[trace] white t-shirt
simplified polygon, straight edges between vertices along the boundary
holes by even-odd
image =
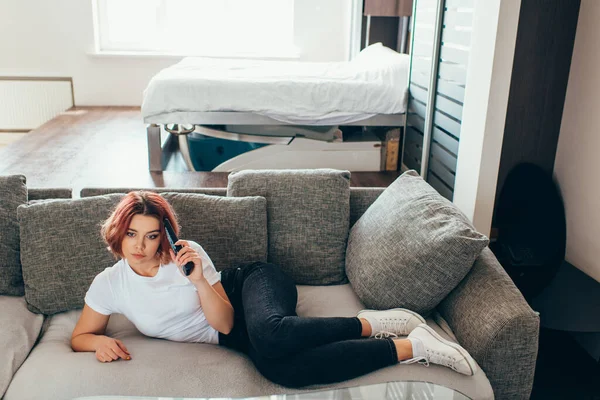
[[[96,276],[86,294],[85,303],[95,311],[105,315],[116,313],[122,314],[130,320],[140,332],[147,336],[182,342],[218,343],[218,332],[209,325],[202,308],[196,288],[183,274],[174,262],[159,267],[157,274],[153,277],[140,276],[130,267],[126,259],[122,259]],[[220,281],[221,277],[203,248],[197,243],[189,241],[191,247],[195,249],[202,259],[204,275],[211,286]]]

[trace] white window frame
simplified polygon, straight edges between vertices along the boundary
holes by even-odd
[[[206,51],[190,52],[174,52],[162,49],[157,49],[153,46],[149,46],[147,42],[136,49],[118,49],[116,45],[112,48],[108,46],[106,40],[103,36],[103,32],[108,32],[105,4],[103,0],[92,0],[92,7],[94,31],[94,53],[97,55],[120,56],[155,56],[174,57],[195,56],[218,57],[245,58],[263,58],[286,59],[296,59],[300,58],[301,53],[297,46],[293,45],[289,45],[284,48],[242,52],[229,51],[217,52]]]

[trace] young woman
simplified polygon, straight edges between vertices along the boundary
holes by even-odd
[[[443,339],[428,326],[420,315],[405,309],[396,309],[383,311],[363,310],[356,317],[310,318],[296,315],[297,293],[295,282],[277,266],[269,263],[255,262],[217,272],[209,257],[198,243],[182,240],[178,242],[184,248],[176,255],[171,250],[164,231],[163,218],[167,217],[178,234],[178,224],[174,211],[164,198],[154,192],[138,191],[127,194],[103,225],[101,232],[112,253],[121,260],[96,276],[86,295],[84,308],[72,335],[71,344],[74,351],[93,351],[99,361],[130,360],[132,356],[123,342],[104,335],[111,313],[121,313],[131,321],[143,335],[177,341],[219,344],[246,353],[262,374],[276,383],[293,387],[346,380],[397,363],[438,363],[466,375],[473,375],[476,369],[475,361],[461,346]],[[195,266],[187,278],[180,267],[192,261]]]

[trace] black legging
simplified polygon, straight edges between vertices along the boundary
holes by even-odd
[[[245,352],[264,376],[274,382],[285,386],[294,387],[344,381],[397,363],[397,353],[392,339],[361,339],[361,324],[357,317],[346,318],[342,317],[320,318],[298,317],[296,313],[297,291],[293,280],[275,264],[256,262],[223,271],[221,280],[235,310],[234,328],[229,335],[219,334],[219,344]]]

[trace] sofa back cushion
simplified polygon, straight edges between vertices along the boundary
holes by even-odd
[[[235,267],[246,262],[267,260],[267,203],[265,198],[257,196],[251,197],[236,198],[187,193],[161,193],[172,205],[178,217],[181,228],[179,238],[193,240],[201,245],[207,253],[218,271],[228,268]]]
[[[384,192],[385,188],[377,187],[350,187],[350,230],[354,225],[377,198]]]
[[[407,308],[422,314],[427,314],[444,299],[465,276],[482,250],[489,242],[486,236],[476,231],[467,218],[457,207],[440,195],[414,171],[408,171],[391,184],[370,206],[352,228],[349,236],[346,258],[346,273],[356,293],[368,308],[385,309],[400,307]]]
[[[28,187],[28,201],[35,201],[51,199],[72,199],[72,189],[68,188],[34,188]]]
[[[18,216],[21,227],[21,239],[23,274],[25,285],[25,297],[30,310],[37,313],[52,314],[83,307],[85,294],[95,276],[103,270],[116,262],[100,235],[101,225],[125,194],[110,194],[73,200],[52,200],[23,205],[18,208]],[[265,261],[267,249],[266,216],[266,199],[258,197],[235,199],[195,194],[164,193],[165,198],[172,204],[182,226],[179,237],[196,241],[204,247],[218,269],[234,266],[238,263],[253,260]]]
[[[17,217],[17,207],[22,204],[26,203],[28,199],[28,195],[25,176],[19,175],[12,175],[10,176],[0,176],[0,295],[22,296],[24,292],[23,282],[21,270],[20,255],[19,228]]]
[[[248,170],[229,174],[227,195],[236,197],[243,196],[261,196],[267,198],[268,234],[268,261],[277,264],[293,278],[297,284],[314,285],[338,284],[347,282],[344,269],[346,244],[349,227],[349,188],[350,172],[330,169],[319,169],[315,170]]]
[[[30,311],[38,313],[51,314],[83,307],[83,297],[96,274],[115,263],[115,259],[108,250],[100,235],[101,224],[107,218],[114,207],[122,198],[122,193],[75,200],[50,200],[19,206],[18,215],[21,231],[21,256],[25,289],[25,297]]]

